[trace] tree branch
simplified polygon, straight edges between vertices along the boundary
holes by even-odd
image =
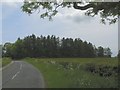
[[[79,4],[77,2],[73,2],[73,6],[75,9],[84,10],[91,8],[95,7],[94,6],[93,4],[88,4],[84,6],[80,6],[76,5]]]

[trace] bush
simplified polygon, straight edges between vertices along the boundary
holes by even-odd
[[[108,77],[112,75],[116,75],[114,76],[118,75],[118,72],[120,72],[120,69],[116,66],[113,67],[111,66],[97,65],[96,65],[92,63],[88,63],[87,65],[86,63],[85,70],[86,70],[92,73],[95,73],[100,75],[98,76],[104,77]]]

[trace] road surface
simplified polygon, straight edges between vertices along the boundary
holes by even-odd
[[[6,68],[2,70],[2,88],[44,88],[44,81],[42,76],[40,72],[35,67],[28,63],[23,61],[14,61],[13,63]]]

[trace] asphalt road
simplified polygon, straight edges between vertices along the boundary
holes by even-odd
[[[14,61],[13,63],[6,68],[2,70],[2,88],[44,88],[44,80],[40,72],[35,67],[28,63],[23,61]]]

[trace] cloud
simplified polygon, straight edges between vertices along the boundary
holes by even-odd
[[[0,45],[2,42],[2,6],[0,2]]]
[[[119,37],[118,42],[118,48],[120,51],[120,18],[119,16],[118,25],[118,39]]]
[[[19,3],[21,3],[25,0],[4,0],[0,1],[1,2],[3,3],[1,4],[11,7],[17,7]]]
[[[14,14],[14,11],[15,13],[18,9],[20,13],[21,11],[21,7],[23,3],[19,2],[8,2],[4,1],[6,2],[2,2],[2,19],[4,22],[4,19],[12,17],[10,16]]]
[[[2,19],[2,4],[0,2],[0,22]]]
[[[94,21],[94,18],[92,17],[86,16],[85,13],[87,11],[83,11],[72,8],[63,8],[65,9],[61,9],[56,16],[57,19],[64,19],[64,21],[70,22],[71,21],[77,23],[85,22],[89,22],[93,19]]]
[[[85,22],[90,22],[93,18],[88,16],[76,14],[77,15],[71,16],[70,15],[66,16],[67,19],[72,20],[76,23]]]
[[[1,0],[1,2],[13,2],[11,3],[19,2],[23,2],[25,0]]]
[[[73,8],[69,8],[65,7],[67,8],[60,8],[58,14],[54,17],[53,16],[53,20],[54,18],[58,19],[66,19],[64,20],[65,22],[68,21],[66,22],[73,21],[76,23],[87,22],[89,21],[89,22],[94,18],[90,17],[89,17],[84,14],[86,12],[84,11],[78,10]],[[20,5],[24,3],[19,4],[21,3],[19,2],[23,2],[25,0],[18,0],[20,1],[16,0],[5,0],[3,1],[3,5],[4,5],[8,7],[13,9],[10,11],[14,11],[16,7],[17,9],[19,7],[20,9]]]

